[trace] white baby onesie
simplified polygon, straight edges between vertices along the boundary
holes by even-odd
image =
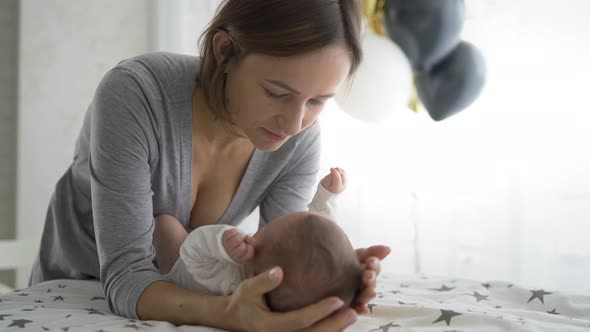
[[[225,231],[236,227],[227,225],[206,225],[198,228],[189,233],[182,245],[180,251],[180,256],[166,277],[172,282],[180,287],[193,290],[203,294],[218,295],[229,295],[237,288],[240,282],[246,278],[246,274],[243,265],[237,263],[229,257],[222,244],[222,236]],[[308,205],[309,211],[319,214],[331,219],[335,206],[334,198],[338,195],[328,191],[320,184],[312,202]]]

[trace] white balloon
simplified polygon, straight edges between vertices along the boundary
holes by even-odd
[[[352,116],[362,121],[374,123],[385,121],[393,113],[397,111],[406,110],[412,94],[413,80],[411,65],[402,50],[390,39],[374,34],[368,28],[365,32],[362,45],[364,54],[364,58],[355,75],[351,90],[346,95],[347,83],[343,84],[336,95],[336,101],[343,110]]]

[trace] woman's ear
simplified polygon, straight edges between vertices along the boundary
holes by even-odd
[[[213,44],[212,42],[214,54],[218,65],[221,65],[223,61],[225,56],[232,50],[233,43],[229,35],[224,31],[217,31],[213,37]]]

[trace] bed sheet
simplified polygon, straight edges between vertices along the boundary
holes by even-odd
[[[377,296],[369,306],[370,314],[359,317],[358,322],[347,330],[369,332],[419,331],[438,332],[508,331],[590,331],[590,296],[575,295],[542,289],[531,289],[500,281],[477,281],[461,279],[425,276],[401,276],[384,274],[378,279]],[[95,281],[65,280],[54,280],[0,296],[0,331],[60,331],[65,332],[88,331],[98,332],[145,331],[185,331],[200,332],[222,331],[214,328],[188,326],[177,326],[164,322],[131,320],[114,315],[109,311],[100,284]]]

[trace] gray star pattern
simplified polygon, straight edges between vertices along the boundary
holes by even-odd
[[[475,297],[477,303],[483,300],[487,300],[488,296],[489,295],[484,295],[480,294],[476,291],[472,294],[466,294]]]
[[[84,309],[90,313],[88,314],[94,314],[103,315],[105,314],[100,311],[96,309],[92,308],[88,309]]]
[[[18,320],[13,320],[12,322],[8,327],[13,327],[25,328],[25,326],[27,323],[31,323],[32,321],[24,319],[20,319]]]
[[[447,291],[454,289],[456,287],[447,287],[444,283],[440,288],[436,289],[429,289],[431,290],[440,292]]]
[[[536,298],[537,300],[538,298],[540,302],[544,304],[544,295],[548,295],[553,294],[549,292],[545,292],[545,291],[541,289],[542,290],[531,290],[531,291],[533,294],[527,303],[529,303]]]
[[[396,324],[393,323],[395,322],[391,322],[383,326],[380,326],[376,329],[372,330],[369,331],[376,331],[381,330],[383,332],[388,332],[389,330],[389,328],[396,327],[401,327],[400,325]]]
[[[452,318],[455,316],[463,315],[462,314],[451,310],[447,310],[441,309],[441,316],[434,321],[433,324],[444,320],[446,322],[447,326],[449,326]]]
[[[140,328],[140,327],[135,324],[128,324],[123,327],[128,328],[133,328],[137,330]]]

